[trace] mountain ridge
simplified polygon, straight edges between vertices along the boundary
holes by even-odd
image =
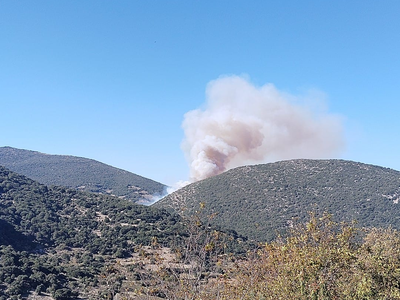
[[[309,211],[326,211],[341,221],[348,221],[357,220],[360,226],[378,226],[400,228],[400,220],[398,216],[400,195],[400,172],[387,168],[344,160],[318,160],[298,159],[266,164],[239,167],[210,178],[189,185],[165,197],[153,205],[188,215],[196,210],[200,202],[204,204],[209,215],[216,214],[214,221],[217,225],[237,231],[239,234],[260,240],[271,240],[286,230],[295,219],[306,220]]]
[[[36,151],[14,148],[8,147],[0,147],[0,164],[15,172],[26,176],[46,185],[58,185],[96,193],[107,194],[125,198],[143,204],[150,204],[154,195],[161,195],[167,187],[166,185],[119,168],[114,167],[92,159],[69,155],[56,155],[43,153]]]

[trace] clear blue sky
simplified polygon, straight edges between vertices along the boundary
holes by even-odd
[[[252,83],[259,86],[272,82],[278,90],[296,95],[310,89],[316,89],[326,94],[329,113],[339,114],[343,119],[347,145],[340,158],[375,164],[400,170],[400,1],[239,1],[235,0],[199,1],[89,1],[0,1],[0,107],[1,123],[0,146],[9,146],[54,154],[66,154],[92,158],[168,184],[188,177],[188,167],[180,147],[183,136],[181,125],[185,113],[204,105],[206,84],[222,75],[247,75]]]

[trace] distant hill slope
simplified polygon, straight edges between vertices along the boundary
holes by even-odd
[[[29,150],[18,149],[10,147],[0,147],[0,165],[4,166],[15,172],[22,174],[39,182],[46,185],[59,185],[96,193],[108,194],[126,198],[135,202],[141,201],[145,203],[150,199],[152,195],[162,194],[166,186],[160,183],[124,170],[116,168],[94,160],[80,157],[61,155],[51,155]]]
[[[343,160],[292,160],[274,163],[236,168],[214,177],[191,184],[167,196],[153,206],[172,209],[190,214],[198,208],[200,201],[204,203],[208,214],[217,213],[214,221],[217,225],[235,230],[240,234],[260,240],[270,240],[274,238],[277,232],[283,232],[292,222],[292,218],[297,218],[301,221],[305,220],[309,211],[326,211],[334,215],[334,219],[348,221],[357,220],[360,226],[392,227],[400,229],[400,172],[386,168]]]

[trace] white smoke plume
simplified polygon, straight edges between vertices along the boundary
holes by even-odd
[[[143,199],[142,201],[136,202],[143,205],[149,206],[157,202],[166,196],[182,188],[191,183],[188,181],[183,181],[181,180],[177,182],[172,186],[166,186],[161,194],[157,194],[157,193],[150,196],[149,199]]]
[[[301,158],[325,158],[334,156],[342,149],[344,142],[341,120],[338,116],[325,113],[306,103],[315,100],[298,97],[281,92],[270,83],[258,88],[242,77],[234,76],[220,78],[209,83],[206,92],[207,103],[204,109],[197,109],[186,113],[182,125],[185,135],[182,147],[190,164],[190,180],[195,181],[219,174],[229,169],[242,165],[269,162],[286,159]]]

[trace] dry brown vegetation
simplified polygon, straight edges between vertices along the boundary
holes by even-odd
[[[266,243],[251,251],[244,257],[234,257],[220,251],[223,244],[218,244],[218,237],[210,233],[206,239],[201,238],[197,229],[193,227],[193,240],[188,240],[186,251],[181,257],[175,256],[164,249],[144,248],[146,261],[153,263],[142,266],[144,271],[138,279],[142,286],[133,292],[119,294],[119,299],[185,299],[234,299],[325,299],[400,299],[400,233],[392,229],[358,229],[352,224],[333,222],[331,216],[327,214],[318,217],[313,213],[307,223],[295,225],[287,238],[280,238],[270,243]],[[168,258],[163,257],[162,253],[168,253]],[[182,262],[177,265],[174,261]]]

